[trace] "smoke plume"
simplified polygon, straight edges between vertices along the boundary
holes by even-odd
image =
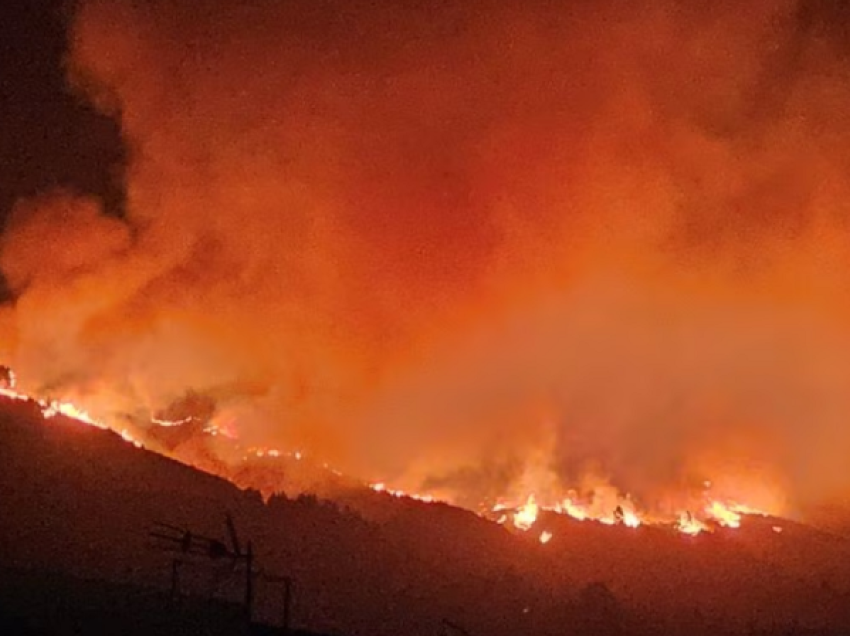
[[[190,390],[210,395],[245,440],[300,447],[367,475],[476,493],[499,481],[578,483],[592,473],[647,498],[695,479],[777,484],[796,507],[843,495],[849,486],[844,466],[850,411],[850,286],[850,215],[850,61],[838,25],[848,24],[838,3],[783,0],[740,2],[401,2],[250,0],[241,3],[83,0],[69,36],[68,79],[79,93],[119,119],[129,152],[126,217],[103,215],[98,202],[59,192],[20,202],[0,240],[0,264],[17,298],[3,313],[3,350],[22,379],[115,413],[162,409]]]

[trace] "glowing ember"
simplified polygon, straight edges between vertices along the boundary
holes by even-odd
[[[252,447],[247,450],[249,456],[260,458],[268,457],[271,458],[279,458],[284,457],[300,461],[303,457],[303,453],[299,451],[290,452],[284,451],[274,448],[264,448]],[[214,436],[218,431],[210,433]]]
[[[154,418],[151,418],[151,422],[159,426],[169,428],[174,427],[178,427],[189,423],[195,419],[191,416],[177,420],[170,420]]]
[[[214,437],[218,436],[222,436],[233,441],[237,439],[237,435],[234,431],[232,424],[230,423],[224,425],[212,423],[205,426],[202,430],[204,433]]]
[[[543,531],[540,535],[539,540],[541,544],[545,544],[547,543],[552,539],[553,535],[551,532],[547,531]]]
[[[397,498],[407,498],[428,503],[439,501],[432,496],[413,493],[408,493],[401,490],[388,489],[384,483],[375,483],[368,486],[370,489],[376,492],[385,493]]]

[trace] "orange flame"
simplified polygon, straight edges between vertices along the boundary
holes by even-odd
[[[528,530],[533,526],[537,519],[540,508],[536,501],[535,496],[531,493],[523,505],[517,509],[513,516],[513,520],[514,526],[522,530]]]
[[[588,497],[582,500],[572,490],[568,496],[551,503],[541,502],[534,492],[515,500],[503,499],[481,515],[501,525],[507,525],[524,532],[533,528],[542,510],[581,521],[594,521],[608,526],[620,525],[627,528],[636,528],[644,524],[669,527],[683,534],[692,536],[711,531],[718,526],[730,529],[739,529],[746,515],[767,515],[763,511],[741,504],[707,496],[712,482],[705,482],[706,493],[703,506],[697,508],[697,512],[684,510],[671,517],[647,513],[641,510],[629,496],[620,494],[615,488],[605,485],[596,486]],[[108,424],[94,417],[87,411],[66,400],[50,400],[34,398],[17,390],[15,374],[9,370],[5,388],[0,387],[0,397],[17,401],[31,401],[38,405],[45,420],[63,416],[85,425],[115,432],[125,441],[142,448],[144,444],[124,427]],[[437,502],[452,503],[430,494],[411,493],[388,487],[383,481],[367,484],[371,490],[398,498],[408,498],[427,503]],[[305,455],[300,451],[284,451],[273,448],[252,447],[248,449],[244,459],[251,457],[276,459],[285,457],[301,461]],[[538,537],[540,544],[547,544],[553,537],[551,530],[544,530]],[[184,422],[152,419],[152,423],[161,426],[177,426]],[[219,431],[216,426],[204,431],[215,436]],[[325,469],[337,475],[342,473],[323,463]],[[773,532],[782,533],[781,526],[773,526]],[[493,513],[502,513],[494,520]]]
[[[31,401],[38,405],[45,420],[50,420],[60,415],[86,425],[105,430],[110,430],[117,433],[123,439],[139,448],[143,447],[142,442],[134,437],[127,428],[120,428],[109,425],[92,417],[88,412],[78,407],[69,401],[37,399],[14,390],[14,382],[10,382],[10,388],[0,388],[0,396],[17,401]]]

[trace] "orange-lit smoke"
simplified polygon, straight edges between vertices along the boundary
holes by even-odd
[[[129,152],[126,219],[106,217],[95,202],[60,193],[19,203],[0,244],[0,264],[18,298],[2,315],[3,353],[24,381],[115,414],[154,413],[191,389],[214,396],[220,412],[248,440],[292,444],[396,485],[486,496],[515,488],[526,493],[598,477],[644,498],[664,499],[709,479],[775,497],[774,485],[798,505],[838,495],[849,485],[843,466],[850,413],[850,328],[848,318],[850,163],[848,52],[832,30],[831,4],[790,1],[645,3],[253,1],[243,3],[85,0],[73,24],[68,68],[75,87],[120,119]]]

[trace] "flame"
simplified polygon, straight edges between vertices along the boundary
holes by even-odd
[[[665,515],[642,510],[629,495],[623,495],[609,485],[601,485],[594,488],[589,496],[583,499],[572,492],[566,497],[551,504],[540,500],[534,493],[514,500],[503,499],[483,514],[492,519],[492,513],[500,513],[496,521],[501,525],[509,524],[516,530],[527,531],[533,527],[541,511],[546,511],[582,522],[593,522],[608,526],[618,525],[632,529],[645,525],[669,527],[683,534],[692,536],[705,532],[712,532],[718,527],[729,529],[740,529],[744,517],[757,515],[768,516],[765,512],[753,507],[716,497],[711,494],[712,482],[705,482],[702,503],[689,510],[682,509],[673,515]]]
[[[688,512],[681,512],[675,526],[676,530],[684,534],[694,536],[709,530],[708,526]]]
[[[636,512],[628,510],[624,512],[624,516],[622,522],[626,526],[632,528],[636,528],[642,524],[641,520]]]
[[[235,422],[228,420],[224,422],[214,421],[209,423],[202,429],[204,433],[214,436],[222,436],[231,440],[236,440],[238,436],[235,431]]]
[[[6,388],[0,388],[0,396],[6,397],[6,398],[18,401],[27,401],[32,399],[28,396],[23,394],[18,393],[12,389]]]
[[[502,501],[492,508],[489,512],[499,512],[512,509],[516,511],[513,516],[513,526],[520,530],[526,530],[532,526],[541,510],[569,517],[578,521],[594,521],[608,526],[620,525],[635,529],[647,521],[629,496],[623,496],[609,486],[595,488],[588,501],[580,501],[575,493],[552,504],[540,503],[535,495],[529,495],[523,499],[521,504],[512,504]]]
[[[99,428],[107,429],[110,428],[93,419],[87,411],[81,409],[69,402],[54,400],[47,403],[42,403],[42,411],[45,418],[52,418],[59,415],[74,419]]]
[[[110,430],[118,434],[121,438],[139,448],[143,448],[143,443],[138,439],[126,428],[117,428],[109,425],[93,417],[85,410],[66,400],[46,399],[38,399],[17,391],[15,387],[14,374],[10,373],[11,381],[8,388],[0,388],[0,396],[17,401],[33,402],[39,406],[42,416],[46,420],[51,420],[58,416],[62,416],[85,425],[105,430]]]
[[[289,452],[280,450],[275,448],[257,447],[250,447],[247,450],[246,460],[249,457],[263,458],[267,457],[274,458],[286,457],[300,461],[303,457],[303,453],[300,451]],[[207,432],[212,435],[216,435],[221,432],[217,429],[212,429]]]
[[[582,522],[594,522],[609,526],[621,526],[632,529],[645,525],[665,526],[685,535],[693,536],[706,532],[711,532],[718,526],[729,529],[740,529],[744,516],[769,516],[763,510],[711,495],[712,482],[706,480],[704,484],[703,503],[692,510],[682,510],[671,516],[651,514],[639,507],[632,497],[603,482],[598,483],[582,496],[573,491],[557,500],[542,499],[534,492],[513,499],[503,498],[490,508],[479,511],[480,515],[500,525],[526,532],[533,528],[541,512],[546,511]],[[85,425],[115,432],[125,441],[137,447],[144,447],[143,442],[132,434],[126,427],[104,422],[68,400],[34,398],[18,390],[16,375],[9,368],[5,375],[5,386],[0,386],[0,397],[17,401],[27,401],[37,404],[45,421],[61,416]],[[416,493],[390,488],[384,481],[364,484],[375,492],[398,498],[407,498],[427,503],[439,502],[451,503],[450,499],[439,498],[429,493]],[[276,448],[250,447],[243,458],[287,458],[299,461],[305,457],[301,450],[285,451]],[[221,428],[215,424],[204,428],[205,433],[212,436],[221,435],[235,441],[230,427]],[[187,423],[190,418],[175,421],[151,419],[151,423],[158,426],[171,427]],[[550,530],[543,530],[537,538],[541,544],[549,543],[554,533]],[[324,463],[323,468],[341,477],[341,472]],[[784,529],[773,525],[772,530],[778,534]]]
[[[171,420],[155,418],[151,418],[151,422],[159,426],[167,428],[178,427],[190,423],[194,419],[191,415],[186,417],[178,420]]]
[[[386,484],[380,482],[376,483],[368,484],[368,487],[375,492],[384,493],[397,498],[407,498],[428,503],[432,503],[440,501],[433,496],[426,494],[408,493],[401,490],[387,488]],[[333,471],[338,474],[338,471]]]
[[[536,501],[535,496],[531,493],[523,505],[519,507],[513,515],[513,523],[516,528],[523,530],[528,530],[533,526],[537,519],[540,508]]]
[[[739,528],[741,523],[741,514],[719,501],[713,501],[707,506],[706,513],[710,518],[715,520],[722,526],[730,528]]]
[[[570,498],[566,498],[561,502],[557,503],[552,510],[560,514],[564,514],[569,516],[576,520],[583,521],[589,518],[588,513],[584,507],[576,504]]]

